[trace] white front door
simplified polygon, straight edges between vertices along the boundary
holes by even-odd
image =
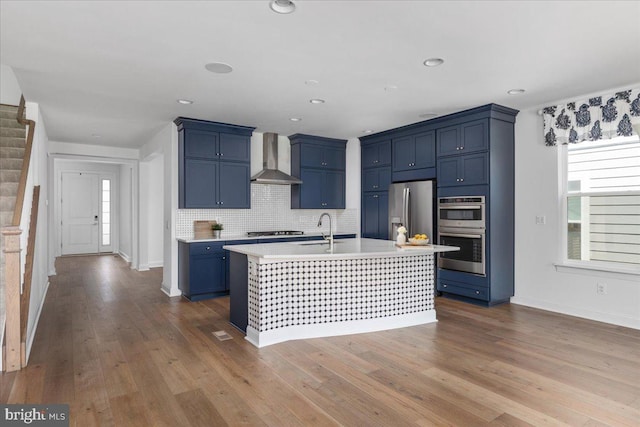
[[[99,175],[94,173],[78,172],[62,172],[61,210],[62,214],[62,255],[99,253],[99,230],[100,200]]]

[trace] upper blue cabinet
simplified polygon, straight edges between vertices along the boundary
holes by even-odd
[[[435,131],[432,130],[416,134],[404,136],[400,136],[392,139],[393,157],[393,162],[392,175],[394,181],[399,181],[429,179],[434,178],[436,174],[435,168],[436,164],[436,137]]]
[[[342,140],[301,134],[289,135],[291,147],[291,174],[301,179],[304,183],[291,185],[291,208],[296,209],[345,209],[345,178],[346,156],[346,140]]]
[[[179,117],[174,121],[178,127],[179,147],[179,208],[218,209],[225,208],[250,209],[250,139],[254,128]]]

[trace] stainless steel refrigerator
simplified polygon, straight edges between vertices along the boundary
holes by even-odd
[[[402,225],[408,229],[407,238],[411,237],[415,234],[426,234],[431,241],[435,243],[433,234],[434,226],[434,181],[417,181],[403,183],[391,184],[389,188],[389,207],[388,238],[395,241],[397,234],[397,229]]]

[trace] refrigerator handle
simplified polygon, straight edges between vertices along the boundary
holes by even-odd
[[[411,216],[411,195],[410,188],[406,188],[406,196],[405,201],[406,211],[405,226],[407,229],[409,234],[411,232],[410,228],[412,219]]]

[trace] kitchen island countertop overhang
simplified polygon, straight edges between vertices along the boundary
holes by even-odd
[[[378,331],[435,322],[434,293],[434,256],[437,252],[456,251],[458,247],[431,245],[403,248],[395,247],[395,242],[372,239],[345,239],[335,243],[332,251],[323,242],[299,242],[224,246],[231,253],[230,308],[231,323],[247,333],[246,339],[258,347],[294,339],[319,337]]]

